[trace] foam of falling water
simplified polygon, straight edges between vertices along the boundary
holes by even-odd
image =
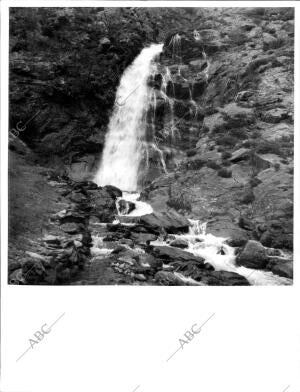
[[[226,243],[226,238],[218,237],[211,234],[206,234],[206,223],[201,223],[196,220],[190,220],[191,225],[189,234],[176,236],[176,237],[184,239],[188,241],[189,246],[187,250],[196,256],[200,256],[204,258],[206,262],[207,262],[214,266],[215,270],[220,270],[238,273],[243,276],[253,285],[291,285],[292,283],[291,279],[278,276],[269,271],[265,271],[236,266],[235,261],[235,250]]]
[[[206,223],[201,223],[196,220],[190,220],[191,226],[188,234],[177,235],[174,237],[186,240],[188,243],[187,251],[197,256],[203,257],[206,262],[214,266],[215,270],[220,271],[225,271],[234,272],[245,277],[251,285],[260,285],[264,286],[271,285],[291,285],[293,280],[278,276],[269,271],[265,271],[236,266],[235,261],[235,250],[226,243],[226,238],[218,237],[211,234],[206,234]],[[150,244],[157,245],[170,245],[163,240],[158,240]]]
[[[149,76],[152,70],[153,61],[158,54],[162,52],[163,44],[152,44],[150,47],[144,48],[131,65],[125,71],[121,79],[117,92],[113,113],[109,123],[101,164],[94,180],[98,185],[113,185],[125,191],[135,191],[138,186],[138,173],[142,155],[141,145],[145,134],[146,123],[145,115],[149,105],[149,88],[147,82]]]

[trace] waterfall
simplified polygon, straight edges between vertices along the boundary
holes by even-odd
[[[153,59],[162,52],[163,44],[152,44],[150,47],[144,48],[134,61],[125,71],[121,79],[116,95],[115,103],[112,115],[110,119],[102,158],[100,166],[94,180],[99,186],[109,185],[113,185],[125,191],[135,191],[138,187],[138,180],[139,168],[142,157],[142,145],[145,139],[146,121],[146,114],[150,101],[150,88],[148,85],[148,79],[152,71]]]

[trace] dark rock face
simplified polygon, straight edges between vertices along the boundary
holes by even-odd
[[[193,254],[179,249],[177,248],[165,246],[155,246],[153,249],[152,254],[156,257],[161,259],[165,262],[163,263],[168,263],[176,261],[185,262],[195,262],[200,267],[204,267],[204,260],[203,258],[194,256]]]
[[[188,247],[188,242],[182,239],[176,239],[171,242],[170,241],[170,246],[178,248],[182,248],[183,249]]]
[[[114,218],[117,213],[114,196],[112,197],[108,191],[103,188],[100,188],[96,190],[92,190],[88,191],[90,208],[91,208],[91,215],[95,216],[102,222],[111,222]]]
[[[266,249],[258,242],[253,240],[249,240],[246,245],[240,254],[237,256],[236,261],[237,265],[245,266],[245,267],[257,269],[265,269],[267,265],[268,261],[268,257]]]
[[[190,224],[188,220],[183,216],[177,213],[176,211],[171,210],[169,211],[163,211],[160,213],[154,213],[147,215],[145,215],[140,218],[140,222],[144,225],[160,232],[162,230],[168,233],[173,234],[183,232],[188,232]]]
[[[129,214],[135,209],[135,204],[129,201],[122,199],[121,198],[118,202],[118,205],[120,213],[124,215]]]
[[[293,279],[293,261],[288,260],[280,258],[275,258],[277,257],[271,258],[270,256],[269,261],[269,262],[267,266],[267,269],[271,270],[274,274],[288,278]]]

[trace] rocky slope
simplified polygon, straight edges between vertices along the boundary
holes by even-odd
[[[166,92],[173,100],[175,140],[170,143],[164,132],[168,100],[157,107],[157,129],[161,129],[159,146],[164,149],[169,174],[164,174],[150,184],[143,192],[145,198],[155,207],[164,209],[168,205],[189,216],[208,222],[208,231],[217,235],[229,236],[234,244],[242,245],[250,238],[260,240],[265,246],[292,249],[293,235],[292,219],[293,215],[293,45],[294,29],[291,11],[282,12],[274,10],[217,9],[211,11],[204,24],[197,23],[197,17],[190,29],[183,32],[175,50],[165,51],[161,64],[168,67],[171,73],[171,80]]]
[[[255,8],[161,9],[46,8],[42,9],[12,9],[10,28],[10,126],[11,132],[10,195],[10,283],[42,284],[95,283],[182,284],[161,267],[170,257],[177,260],[185,257],[193,277],[202,284],[249,284],[245,278],[202,266],[203,262],[177,250],[173,256],[169,250],[149,248],[149,242],[162,235],[178,232],[178,218],[180,231],[187,232],[185,216],[207,222],[207,232],[228,238],[228,243],[237,248],[240,255],[236,261],[247,267],[272,270],[282,276],[292,277],[291,262],[286,263],[273,248],[291,251],[293,244],[293,68],[294,21],[292,9]],[[157,102],[149,112],[149,123],[155,121],[155,135],[151,134],[150,167],[143,173],[142,198],[164,214],[155,220],[138,222],[130,231],[115,225],[101,226],[100,222],[112,223],[116,214],[115,198],[120,195],[118,190],[99,188],[89,182],[99,162],[117,86],[122,73],[146,44],[164,41],[164,51],[158,62],[156,75],[149,82],[153,89]],[[99,264],[96,272],[86,268],[90,258],[91,234],[101,234],[110,250],[119,246],[140,247],[147,253],[145,257],[137,251],[120,248]],[[166,225],[162,233],[157,227]]]

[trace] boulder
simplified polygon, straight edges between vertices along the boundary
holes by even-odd
[[[100,189],[86,191],[89,196],[90,214],[94,216],[98,217],[101,222],[109,222],[113,221],[115,216],[117,213],[115,202],[115,198],[111,196],[109,192],[103,188],[98,188]]]
[[[181,249],[188,248],[189,245],[187,241],[183,239],[178,238],[178,239],[173,240],[170,244],[170,246],[178,248],[183,248]]]
[[[236,264],[240,266],[244,266],[248,268],[259,269],[265,269],[268,263],[268,256],[267,251],[263,245],[259,241],[249,240],[244,248],[241,253],[237,256],[236,260]]]
[[[131,213],[135,208],[135,204],[132,202],[122,199],[121,199],[117,201],[119,213],[122,215],[127,215]]]
[[[122,191],[118,188],[112,185],[107,185],[102,188],[109,193],[111,197],[117,199],[115,198],[122,197]]]
[[[280,262],[275,262],[271,261],[267,266],[267,270],[268,269],[273,272],[273,274],[285,277],[286,278],[294,279],[293,278],[293,263],[292,261]]]
[[[154,246],[152,250],[152,254],[156,257],[164,261],[164,263],[179,262],[181,263],[192,262],[196,263],[199,267],[204,267],[204,258],[195,256],[191,253],[177,248],[166,246]]]
[[[244,160],[248,159],[250,155],[251,152],[250,149],[245,148],[241,148],[233,152],[231,157],[229,160],[234,163]]]
[[[156,212],[145,215],[140,218],[140,223],[145,226],[153,229],[158,232],[166,232],[172,234],[183,232],[188,232],[190,224],[187,218],[179,214],[173,210],[168,210],[170,211]]]
[[[145,244],[149,242],[154,241],[158,238],[158,236],[150,233],[140,233],[132,232],[131,234],[131,238],[135,243],[142,244],[140,243]]]

